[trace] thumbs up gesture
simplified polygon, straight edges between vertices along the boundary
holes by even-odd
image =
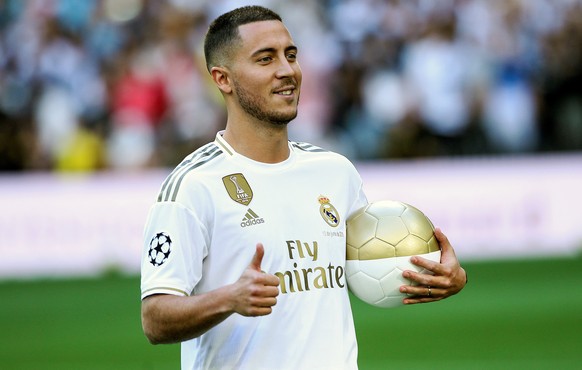
[[[244,316],[263,316],[272,313],[272,308],[277,302],[279,279],[277,276],[263,272],[261,266],[264,254],[264,247],[260,242],[256,246],[256,251],[249,265],[245,270],[239,279],[234,285],[235,289],[235,306],[234,311]]]

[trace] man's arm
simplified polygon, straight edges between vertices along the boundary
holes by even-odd
[[[267,274],[261,271],[261,264],[264,253],[264,246],[259,243],[256,247],[256,252],[250,264],[238,280],[234,283],[203,294],[186,297],[163,294],[152,295],[147,297],[142,301],[141,310],[142,324],[145,335],[152,344],[175,343],[198,337],[227,318],[235,312],[244,316],[261,316],[270,314],[276,302],[276,298],[279,293],[279,280],[275,275]]]

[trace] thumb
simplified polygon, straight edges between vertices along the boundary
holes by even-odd
[[[453,248],[449,240],[445,234],[439,228],[435,228],[435,235],[439,243],[439,246],[441,250],[441,261],[442,261],[444,257],[445,259],[450,257],[451,256],[455,256],[455,253]]]
[[[434,234],[437,239],[439,243],[439,247],[442,249],[440,250],[447,253],[450,248],[450,243],[448,239],[441,229],[437,227],[435,230]]]
[[[261,265],[264,254],[264,247],[262,243],[258,243],[256,246],[256,251],[253,257],[249,267],[257,271],[261,271]]]

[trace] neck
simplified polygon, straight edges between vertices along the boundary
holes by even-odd
[[[263,124],[259,125],[246,124],[234,124],[229,120],[223,135],[224,140],[238,153],[246,157],[259,162],[268,163],[279,163],[289,158],[288,134],[286,125]]]

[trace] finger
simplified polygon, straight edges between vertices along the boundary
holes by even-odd
[[[420,273],[410,270],[404,271],[403,276],[406,278],[412,279],[421,283],[425,284],[424,280],[419,280],[419,275],[425,275],[421,278],[426,278],[430,279],[434,276],[442,276],[446,275],[450,272],[447,266],[441,258],[441,262],[437,262],[433,261],[417,256],[413,256],[410,261],[415,265],[425,269]]]
[[[271,314],[273,309],[272,308],[271,306],[267,307],[253,307],[246,316],[265,316]]]
[[[405,285],[400,287],[400,292],[408,295],[408,298],[417,298],[428,297],[432,298],[441,297],[445,295],[445,290],[440,288],[435,287],[431,285],[425,286],[415,286]]]
[[[265,284],[261,289],[260,291],[255,294],[255,297],[260,299],[265,298],[273,298],[278,296],[279,295],[279,291],[278,287],[273,284]]]
[[[255,302],[254,306],[259,307],[270,307],[275,306],[277,302],[277,298],[275,297],[265,297]]]
[[[419,285],[438,285],[437,282],[438,279],[433,274],[421,273],[416,272],[409,270],[407,270],[402,273],[403,277],[418,284]]]
[[[280,279],[275,275],[267,273],[261,269],[261,266],[264,255],[264,245],[261,243],[257,243],[255,253],[249,267],[254,270],[262,273],[260,277],[261,283],[267,286],[271,286],[276,287],[280,285]],[[277,295],[279,291],[275,287],[273,295]]]
[[[442,231],[440,228],[435,228],[435,230],[434,234],[437,239],[439,243],[439,246],[443,254],[444,253],[449,253],[453,251],[452,246],[448,238]]]
[[[258,298],[253,300],[251,309],[249,307],[249,316],[262,316],[267,315],[271,313],[273,308],[277,302],[277,297],[264,297],[262,298]]]
[[[434,302],[443,299],[438,297],[437,298],[433,297],[419,296],[414,296],[416,297],[407,298],[403,299],[403,303],[406,305]]]
[[[264,254],[264,247],[261,242],[256,245],[256,250],[249,267],[257,271],[261,271],[261,265]]]
[[[434,261],[429,260],[425,258],[418,256],[413,256],[410,258],[410,262],[417,266],[418,266],[430,271],[434,271],[438,267],[439,263]]]
[[[264,285],[269,286],[278,287],[280,283],[280,279],[275,275],[274,275],[266,273],[264,275]],[[278,294],[279,292],[278,288],[274,288],[275,290],[274,289],[275,294]]]
[[[403,303],[408,305],[412,304],[433,302],[441,300],[444,297],[442,289],[435,288],[431,286],[404,286],[401,288],[401,292],[406,294],[409,296],[403,299]]]

